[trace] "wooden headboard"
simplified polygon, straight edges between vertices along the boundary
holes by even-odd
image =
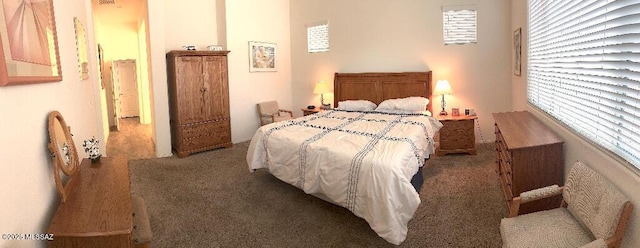
[[[431,83],[432,82],[431,71],[426,72],[381,73],[335,73],[334,82],[334,107],[337,107],[339,101],[350,100],[368,100],[378,104],[387,99],[402,98],[412,96],[421,96],[430,99],[432,90]],[[426,109],[432,111],[431,104],[431,100]]]

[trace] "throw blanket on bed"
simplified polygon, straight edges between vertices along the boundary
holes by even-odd
[[[419,195],[409,181],[435,149],[434,133],[443,125],[434,118],[420,114],[397,114],[373,112],[353,112],[330,110],[292,120],[274,123],[261,127],[255,134],[250,144],[247,156],[250,171],[265,168],[276,177],[301,189],[308,194],[313,194],[347,208],[357,216],[365,219],[376,233],[390,243],[399,244],[406,238],[408,221],[412,218],[420,202]]]

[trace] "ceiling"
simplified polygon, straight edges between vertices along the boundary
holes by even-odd
[[[92,6],[94,18],[98,20],[100,24],[106,25],[113,24],[119,24],[124,23],[137,22],[143,14],[143,2],[148,0],[92,0]],[[114,4],[100,4],[100,2],[114,2]]]

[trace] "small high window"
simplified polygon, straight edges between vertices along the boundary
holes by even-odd
[[[475,6],[464,5],[466,6],[442,6],[443,18],[443,27],[444,45],[450,45],[475,44],[477,43],[477,12]]]
[[[324,22],[319,22],[307,25],[308,53],[326,52],[330,51],[329,50],[329,26],[327,21],[322,21]]]

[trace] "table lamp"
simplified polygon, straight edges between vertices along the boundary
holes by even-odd
[[[330,92],[328,87],[326,83],[323,81],[318,81],[315,86],[314,91],[313,89],[313,94],[320,94],[321,96],[321,105],[322,103],[321,109],[328,109],[330,108],[330,104],[325,104],[323,94],[328,93]]]
[[[441,106],[442,106],[442,110],[439,115],[448,115],[448,114],[445,109],[446,104],[445,99],[445,95],[449,95],[453,94],[453,92],[449,83],[447,80],[438,80],[436,84],[435,89],[433,93],[435,95],[442,95]]]

